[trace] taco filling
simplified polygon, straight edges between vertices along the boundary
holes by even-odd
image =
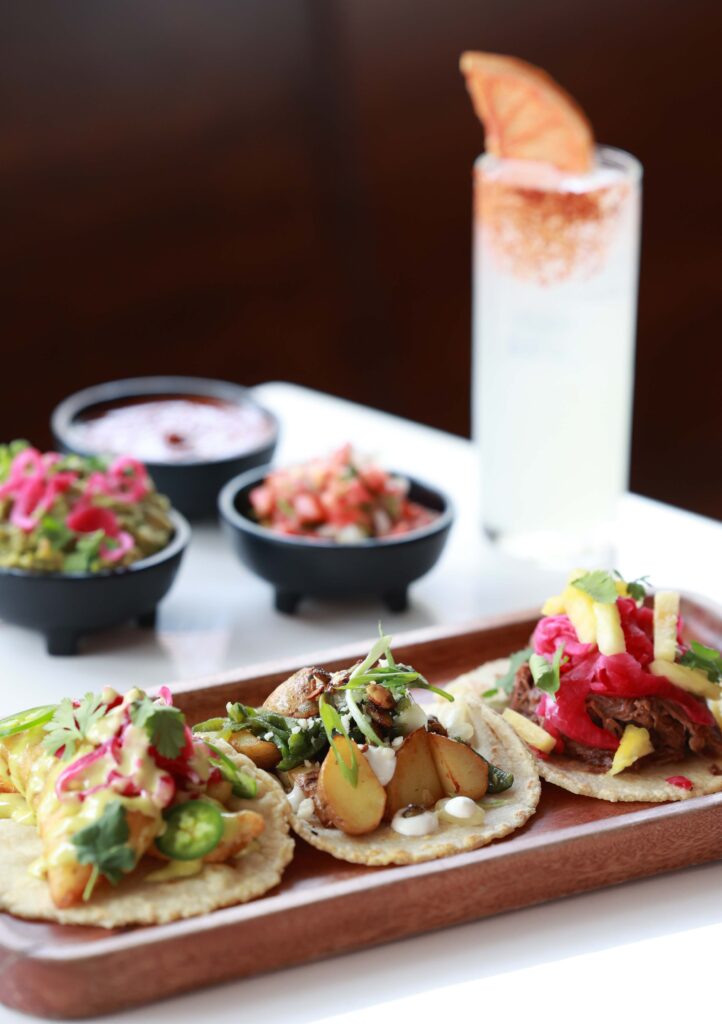
[[[192,733],[166,686],[154,698],[135,688],[122,696],[112,689],[13,715],[0,722],[0,819],[0,857],[3,863],[0,906],[31,916],[54,916],[53,910],[67,914],[63,919],[104,921],[101,913],[115,887],[125,893],[127,878],[145,884],[145,907],[112,913],[113,921],[154,920],[152,884],[201,876],[208,865],[234,865],[254,847],[269,827],[268,804],[262,798],[272,782],[264,783],[254,765],[223,744],[210,744]],[[16,853],[19,845],[37,854],[22,872]],[[100,918],[82,912],[97,902],[100,906]],[[27,895],[32,886],[37,897],[36,914]],[[284,816],[281,812],[270,826],[284,828]],[[169,916],[187,916],[181,906]]]
[[[604,571],[573,573],[563,593],[547,601],[528,650],[517,654],[512,677],[506,681],[511,694],[505,717],[544,761],[572,763],[586,771],[615,777],[625,773],[642,773],[660,767],[722,758],[722,735],[719,709],[722,657],[718,651],[684,638],[678,593],[659,590],[649,606],[643,581],[628,583]],[[683,770],[661,780],[689,792],[694,788]],[[708,771],[714,777],[717,767],[710,763]]]
[[[315,667],[301,669],[274,690],[260,709],[230,702],[225,717],[210,720],[195,727],[202,734],[221,738],[263,767],[274,770],[285,789],[293,814],[294,829],[311,843],[341,858],[366,863],[404,863],[443,855],[486,842],[500,834],[487,819],[490,808],[514,808],[507,831],[521,823],[515,816],[520,804],[527,818],[538,800],[538,780],[531,761],[525,761],[523,747],[496,714],[480,706],[472,708],[433,686],[414,668],[394,661],[390,637],[382,635],[364,660],[338,673]],[[412,688],[433,691],[439,700],[431,715],[410,696]],[[451,849],[443,834],[456,828],[455,845]],[[486,722],[491,715],[503,739]],[[514,766],[520,763],[521,778],[516,785]]]

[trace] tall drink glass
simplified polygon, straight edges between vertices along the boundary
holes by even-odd
[[[630,443],[640,221],[641,166],[633,156],[610,147],[596,147],[594,169],[586,175],[569,175],[545,164],[483,155],[475,163],[473,425],[482,453],[482,515],[485,532],[515,554],[561,564],[572,559],[594,558],[609,540],[617,499],[627,485]]]

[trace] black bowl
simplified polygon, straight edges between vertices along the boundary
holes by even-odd
[[[173,537],[168,545],[160,551],[125,568],[103,570],[96,573],[53,573],[0,567],[0,618],[7,622],[40,631],[45,635],[48,653],[54,655],[69,655],[77,653],[79,636],[135,620],[143,627],[154,627],[157,606],[170,589],[191,535],[190,527],[185,518],[174,510],[170,514],[175,528]]]
[[[168,496],[173,507],[192,520],[216,517],[218,493],[228,480],[245,471],[267,463],[272,459],[278,439],[278,422],[275,416],[256,402],[244,387],[230,382],[185,376],[152,376],[113,381],[78,391],[61,402],[52,413],[51,426],[56,442],[62,450],[83,455],[99,454],[82,446],[73,437],[73,424],[96,407],[122,405],[127,400],[157,397],[196,397],[222,400],[254,407],[263,413],[268,423],[268,438],[255,447],[238,454],[211,460],[167,462],[144,461],[159,492]]]
[[[222,522],[241,561],[275,588],[275,605],[278,611],[292,614],[303,596],[331,599],[371,596],[379,596],[392,611],[404,611],[408,605],[408,586],[435,566],[445,545],[453,520],[453,508],[449,499],[440,492],[417,480],[409,479],[411,500],[440,513],[438,518],[425,527],[397,537],[374,539],[349,544],[280,534],[258,524],[251,517],[249,492],[267,476],[272,467],[267,466],[246,473],[230,481],[221,491],[218,504]]]

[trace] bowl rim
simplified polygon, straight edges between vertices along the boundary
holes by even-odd
[[[192,529],[187,519],[175,509],[171,508],[169,514],[174,526],[174,535],[165,547],[154,553],[127,566],[115,569],[104,569],[97,572],[69,573],[54,571],[32,570],[15,567],[0,567],[0,578],[17,577],[28,580],[47,581],[87,581],[104,579],[121,578],[150,569],[182,553],[190,541],[192,534]]]
[[[254,407],[267,418],[271,431],[267,440],[241,452],[216,458],[207,458],[184,461],[142,460],[149,469],[157,468],[182,470],[204,466],[223,466],[274,448],[278,441],[281,423],[275,413],[257,401],[248,387],[227,380],[186,375],[160,375],[116,379],[87,387],[70,394],[56,405],[50,416],[50,424],[53,435],[57,442],[68,447],[75,453],[87,456],[99,455],[105,453],[69,441],[68,434],[74,421],[82,411],[94,405],[126,398],[177,393],[223,398],[240,405],[245,403]]]
[[[261,482],[274,468],[270,463],[244,472],[229,480],[219,493],[218,508],[222,520],[230,526],[267,542],[313,550],[353,551],[393,547],[420,541],[450,528],[455,518],[455,509],[453,501],[445,492],[416,477],[394,470],[389,472],[438,496],[444,505],[437,518],[427,525],[400,535],[380,538],[368,538],[362,541],[342,542],[324,538],[313,539],[295,535],[282,534],[255,523],[236,509],[235,500],[240,491],[253,484]]]

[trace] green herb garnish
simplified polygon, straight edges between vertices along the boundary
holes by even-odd
[[[93,870],[83,893],[83,899],[87,901],[90,897],[100,874],[104,875],[112,885],[117,885],[123,875],[134,868],[137,856],[127,843],[130,833],[125,809],[119,800],[107,804],[102,814],[96,821],[75,833],[72,837],[78,862],[82,864],[93,864]]]
[[[516,652],[511,655],[509,661],[509,667],[506,673],[498,679],[495,687],[484,692],[481,696],[487,699],[496,695],[499,689],[503,690],[506,694],[510,694],[512,690],[518,669],[525,663],[528,662],[533,652],[533,648],[527,647]]]
[[[44,727],[48,734],[43,741],[43,746],[50,754],[56,754],[63,747],[62,760],[67,761],[75,755],[77,744],[87,739],[90,728],[103,717],[107,710],[107,705],[100,696],[89,691],[75,708],[70,698],[62,699],[51,720]]]
[[[529,659],[529,665],[536,687],[541,690],[551,695],[555,694],[560,686],[560,669],[562,662],[569,659],[563,659],[564,644],[557,648],[551,661],[542,655],[532,654]]]
[[[340,770],[345,779],[355,788],[358,781],[358,764],[354,748],[350,740],[340,715],[335,707],[327,702],[323,693],[319,699],[320,715],[328,741],[333,751]],[[351,753],[351,765],[347,764],[337,746],[336,738],[339,734],[348,740]]]
[[[185,720],[181,710],[145,697],[130,706],[130,717],[135,725],[146,730],[152,745],[162,757],[172,760],[178,757],[186,745]]]
[[[50,515],[45,514],[41,520],[38,529],[39,536],[49,539],[51,546],[54,550],[61,550],[67,546],[75,535],[73,531],[67,527],[65,523]]]
[[[66,556],[63,563],[63,571],[67,573],[77,573],[90,571],[94,562],[99,558],[101,544],[106,537],[104,530],[98,530],[78,537],[75,550]]]
[[[590,596],[593,600],[603,604],[612,604],[616,602],[618,595],[615,582],[611,574],[603,570],[596,570],[585,574],[573,581],[572,585]]]
[[[679,663],[686,666],[704,673],[711,682],[722,682],[722,653],[713,648],[707,647],[695,641],[691,641],[689,650],[679,657]]]
[[[206,744],[214,755],[210,762],[218,767],[224,779],[231,783],[233,795],[240,798],[251,799],[256,798],[258,786],[256,779],[242,770],[223,752],[206,740]]]
[[[646,597],[649,584],[649,576],[643,576],[629,582],[625,580],[619,571],[615,569],[614,574],[618,579],[626,585],[629,596],[639,605],[643,603]]]

